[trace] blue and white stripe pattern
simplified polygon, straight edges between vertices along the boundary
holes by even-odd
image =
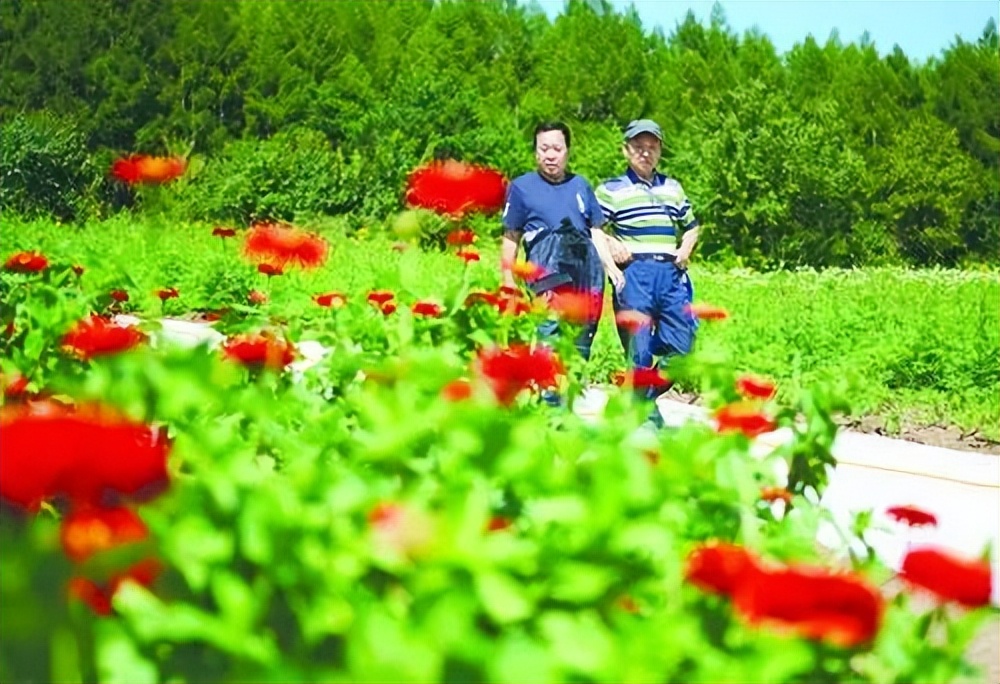
[[[653,183],[645,181],[629,169],[624,175],[603,182],[595,192],[605,218],[614,234],[626,244],[632,253],[653,253],[676,254],[679,235],[698,226],[691,204],[679,182],[660,174],[654,174]]]

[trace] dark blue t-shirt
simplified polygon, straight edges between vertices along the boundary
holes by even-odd
[[[523,234],[524,241],[529,245],[546,229],[555,229],[560,227],[567,218],[573,226],[589,237],[589,229],[601,227],[605,220],[600,205],[589,183],[582,177],[569,173],[561,183],[550,183],[536,171],[527,173],[513,180],[509,185],[502,219],[505,230]]]

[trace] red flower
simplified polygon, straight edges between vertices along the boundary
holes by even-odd
[[[504,405],[510,405],[523,389],[541,389],[555,386],[560,375],[564,373],[563,366],[550,348],[544,346],[532,349],[524,345],[513,345],[508,348],[494,348],[480,351],[478,357],[479,371],[489,383],[498,401]]]
[[[450,231],[446,237],[447,244],[453,246],[466,246],[471,245],[476,241],[477,237],[473,231],[468,229],[458,229]]]
[[[408,176],[406,198],[410,206],[429,209],[454,216],[462,216],[467,213],[476,211],[488,213],[498,210],[502,207],[506,190],[506,180],[502,174],[494,170],[453,160],[433,162],[414,171]]]
[[[989,606],[992,586],[992,572],[988,562],[980,559],[965,560],[952,555],[946,551],[934,548],[920,548],[909,551],[904,558],[900,575],[912,584],[929,590],[945,601],[954,601],[968,607]]]
[[[812,568],[784,568],[755,573],[745,581],[738,583],[732,596],[735,609],[752,625],[760,625],[791,632],[809,639],[819,639],[847,649],[870,643],[878,633],[884,611],[884,601],[879,592],[858,576],[847,574],[832,574],[824,569]]]
[[[635,335],[644,327],[650,327],[652,324],[652,317],[637,310],[623,310],[617,312],[615,316],[615,322],[618,327],[626,329],[630,334]]]
[[[112,599],[122,585],[127,581],[131,581],[143,586],[148,587],[152,585],[158,575],[162,572],[163,566],[160,562],[154,559],[147,559],[138,562],[123,572],[116,573],[102,586],[90,579],[79,577],[75,577],[70,580],[68,586],[69,596],[85,603],[92,609],[95,614],[102,616],[109,616],[112,612]]]
[[[740,432],[751,438],[767,432],[773,431],[777,426],[773,418],[764,413],[754,402],[742,401],[728,404],[716,410],[715,417],[717,424],[717,428],[720,433],[735,432]]]
[[[898,522],[902,522],[912,527],[927,525],[932,526],[937,526],[938,521],[935,515],[914,506],[895,506],[887,509],[886,513]]]
[[[548,303],[548,307],[557,314],[564,321],[573,325],[585,325],[598,320],[602,311],[603,301],[603,293],[596,292],[567,289],[554,291]]]
[[[472,396],[472,385],[470,381],[466,379],[457,379],[450,382],[443,387],[441,391],[442,397],[448,401],[455,402],[466,400]]]
[[[396,312],[397,308],[396,304],[392,302],[386,302],[379,307],[382,314],[387,316],[391,314]]]
[[[221,227],[215,227],[212,231],[212,236],[216,236],[222,238],[223,240],[227,238],[234,237],[236,234],[236,230],[233,228]]]
[[[122,326],[96,314],[76,323],[73,327],[62,339],[62,345],[69,351],[85,360],[98,356],[124,352],[142,343],[146,338],[145,334],[133,326]]]
[[[440,317],[443,313],[443,309],[441,305],[431,301],[418,301],[412,305],[411,310],[414,314],[429,317]]]
[[[179,297],[179,293],[177,289],[173,287],[168,288],[162,288],[158,290],[156,294],[161,301],[165,301],[168,299],[175,298]]]
[[[613,378],[617,385],[629,385],[635,388],[669,388],[673,383],[657,367],[644,367],[642,368],[635,368],[623,374],[620,383],[617,378]]]
[[[341,293],[334,292],[324,294],[316,295],[313,298],[318,305],[329,308],[342,308],[346,303],[346,296]]]
[[[546,275],[546,270],[539,265],[529,261],[519,261],[510,265],[511,272],[515,277],[528,282],[533,282]]]
[[[741,375],[736,382],[736,390],[743,396],[749,399],[769,399],[773,397],[776,389],[774,383],[767,379],[752,375]]]
[[[762,500],[771,503],[778,501],[784,501],[786,505],[791,503],[793,496],[786,488],[775,486],[766,486],[761,489],[761,493],[760,495]]]
[[[0,497],[15,505],[34,510],[44,500],[64,494],[78,506],[96,505],[108,491],[132,497],[153,493],[167,483],[166,459],[170,448],[164,433],[156,428],[134,422],[112,410],[98,406],[86,406],[73,409],[50,401],[33,403],[3,411],[0,419]]]
[[[42,271],[48,267],[49,263],[48,259],[42,254],[38,252],[19,252],[9,257],[4,266],[6,270],[14,272],[27,273],[36,273]]]
[[[379,307],[380,307],[393,299],[395,295],[392,292],[383,290],[373,290],[367,296],[367,301]]]
[[[71,268],[74,273],[79,277],[85,272],[85,268],[81,265],[73,265]]]
[[[513,526],[513,520],[504,516],[491,516],[487,524],[487,532],[495,532],[507,530]]]
[[[251,368],[268,368],[276,370],[281,370],[295,359],[295,348],[291,343],[266,332],[262,333],[242,333],[232,336],[225,341],[222,348],[224,356]]]
[[[707,592],[731,596],[739,584],[750,579],[761,571],[754,556],[744,547],[717,541],[711,541],[695,548],[688,556],[686,564],[685,575],[687,581]]]
[[[456,256],[464,260],[467,264],[472,262],[476,262],[480,261],[480,255],[477,251],[473,250],[464,249],[456,252]]]
[[[16,399],[24,397],[27,393],[27,388],[29,381],[27,377],[16,373],[9,380],[0,372],[0,384],[3,384],[3,394],[6,399]]]
[[[303,268],[316,268],[324,263],[328,255],[329,248],[327,242],[320,236],[302,231],[294,227],[268,223],[254,225],[250,228],[243,248],[246,256],[262,265],[266,263],[282,268],[291,265],[297,265]]]
[[[126,290],[120,289],[115,289],[110,292],[109,295],[112,300],[116,302],[121,303],[125,302],[129,300],[129,296]]]
[[[60,532],[60,538],[64,552],[73,562],[82,563],[96,553],[127,544],[145,540],[148,536],[148,529],[139,516],[129,508],[118,507],[114,508],[99,508],[72,512],[63,519]]]
[[[133,155],[117,160],[112,165],[111,172],[114,177],[129,184],[146,183],[165,183],[173,180],[183,175],[187,167],[187,162],[184,158],[173,157],[169,158],[140,155]]]
[[[266,304],[269,300],[268,295],[255,289],[251,289],[247,295],[247,299],[250,304],[259,305]]]
[[[262,263],[257,266],[257,271],[269,277],[274,276],[280,276],[284,273],[282,266],[269,263]]]
[[[688,313],[693,315],[702,320],[722,320],[728,318],[729,315],[726,309],[712,305],[703,303],[691,303],[685,305],[684,310]]]

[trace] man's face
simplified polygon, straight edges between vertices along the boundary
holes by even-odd
[[[568,157],[568,150],[563,133],[558,130],[539,133],[536,137],[535,155],[539,173],[544,177],[553,181],[560,181],[564,178]]]
[[[660,140],[651,133],[641,133],[628,141],[623,148],[624,155],[631,169],[642,178],[650,179],[660,159],[662,148]]]

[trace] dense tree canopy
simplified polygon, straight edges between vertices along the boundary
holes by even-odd
[[[869,40],[844,45],[835,34],[823,45],[809,37],[781,56],[763,32],[734,33],[718,5],[706,26],[690,15],[666,34],[643,27],[635,12],[618,13],[605,0],[572,0],[554,21],[529,3],[410,0],[299,2],[287,0],[86,0],[6,0],[0,4],[0,179],[0,205],[20,212],[47,211],[70,217],[87,207],[128,205],[130,199],[109,191],[99,169],[114,155],[134,151],[200,157],[179,196],[185,209],[201,218],[248,220],[265,214],[287,217],[304,210],[384,216],[399,206],[405,173],[427,158],[452,156],[491,164],[512,175],[531,167],[530,131],[540,119],[565,118],[575,130],[573,167],[595,183],[621,171],[620,130],[633,117],[658,119],[668,138],[662,166],[686,186],[706,229],[703,255],[758,267],[852,265],[890,261],[949,265],[996,259],[1000,248],[1000,54],[996,24],[991,21],[976,42],[958,41],[924,64],[909,58],[897,47],[883,58]],[[38,185],[60,177],[61,199]],[[78,166],[71,171],[49,168],[61,160]]]

